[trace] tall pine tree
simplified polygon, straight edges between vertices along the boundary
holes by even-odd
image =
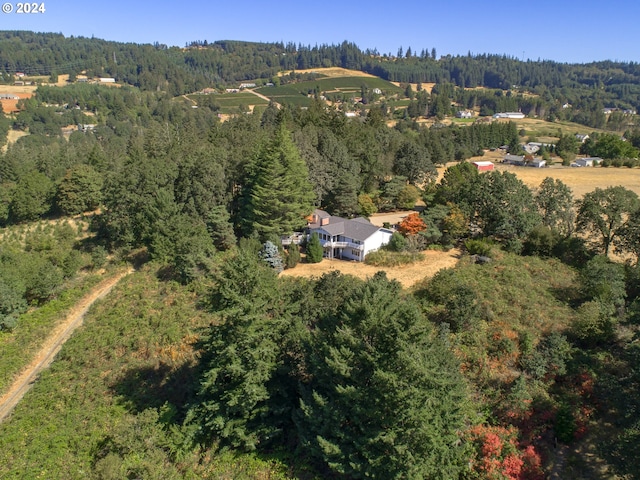
[[[263,239],[271,235],[280,235],[290,233],[305,225],[305,218],[313,211],[315,194],[309,179],[308,169],[292,140],[289,132],[281,125],[270,141],[263,147],[248,168],[247,177],[242,197],[241,214],[241,224],[245,234],[257,233]]]

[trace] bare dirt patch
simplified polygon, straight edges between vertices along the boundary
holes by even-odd
[[[436,83],[422,83],[421,85],[422,90],[425,90],[429,95],[436,84]],[[418,84],[416,83],[408,83],[411,87],[412,91],[417,92],[418,90]],[[389,82],[399,87],[401,86],[401,82]]]
[[[401,211],[385,213],[377,213],[372,215],[369,219],[371,223],[379,227],[383,227],[385,222],[391,225],[398,224],[408,215],[415,212],[411,210]]]
[[[36,88],[34,87],[25,87],[3,86],[0,89],[0,93],[10,94],[18,97],[21,99],[30,98],[34,95],[32,91],[19,91],[20,89],[31,88]],[[18,99],[2,99],[0,102],[4,113],[14,113],[18,111],[17,105],[19,101]]]
[[[336,271],[363,279],[371,278],[377,271],[385,271],[388,278],[399,281],[406,288],[412,287],[422,280],[434,276],[440,269],[454,267],[458,261],[461,253],[458,249],[453,249],[447,252],[429,251],[424,252],[425,260],[409,265],[394,267],[374,267],[360,262],[331,259],[323,259],[321,263],[314,264],[300,263],[295,268],[286,270],[280,275],[284,276],[312,278],[321,276],[325,273]]]

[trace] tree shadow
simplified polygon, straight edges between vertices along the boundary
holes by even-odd
[[[195,400],[197,393],[201,367],[197,362],[187,362],[177,367],[169,363],[162,361],[152,366],[143,366],[129,369],[111,385],[111,389],[118,397],[120,402],[132,413],[138,414],[150,408],[159,408],[166,404],[170,404],[176,408],[177,414],[172,420],[179,423],[183,420],[188,408]]]

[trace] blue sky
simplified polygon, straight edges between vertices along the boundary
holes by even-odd
[[[344,40],[352,41],[362,48],[377,48],[379,52],[396,54],[400,46],[418,53],[423,49],[436,48],[437,54],[493,53],[534,60],[541,59],[581,63],[598,60],[640,61],[640,2],[633,0],[610,0],[606,2],[591,0],[488,1],[476,0],[405,1],[357,0],[303,2],[286,0],[205,1],[201,0],[147,2],[131,0],[44,0],[45,14],[16,14],[17,2],[12,0],[13,14],[0,13],[0,30],[33,30],[135,43],[159,43],[181,46],[192,40],[218,40],[281,41],[307,44],[340,43]]]

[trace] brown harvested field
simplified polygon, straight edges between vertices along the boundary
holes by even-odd
[[[436,84],[437,83],[430,83],[424,82],[426,83],[422,83],[422,89],[426,91],[429,95]],[[415,92],[419,91],[418,90],[418,84],[416,83],[410,83],[411,89]],[[401,82],[389,82],[399,87],[401,86]]]
[[[554,164],[547,168],[520,167],[495,163],[496,171],[506,171],[516,174],[528,187],[536,189],[547,176],[560,180],[572,189],[574,197],[578,199],[597,188],[622,185],[640,195],[640,168],[616,168],[586,167],[577,168],[573,167],[565,167],[558,164]],[[482,157],[472,157],[469,161],[486,160],[499,163],[505,155],[496,151],[487,153]],[[446,167],[440,167],[438,170],[440,179]],[[455,165],[454,162],[447,165]]]
[[[590,168],[577,168],[557,166],[539,169],[532,168],[498,165],[497,169],[514,173],[527,185],[531,188],[537,188],[545,177],[551,177],[560,180],[571,188],[575,198],[581,198],[586,194],[598,188],[604,188],[621,185],[630,190],[640,195],[640,168],[602,168],[598,167]]]
[[[2,86],[0,89],[0,93],[11,94],[17,96],[21,99],[30,98],[33,96],[33,92],[18,91],[19,89],[32,88],[30,87],[26,87]],[[17,106],[18,100],[6,99],[2,99],[0,101],[4,113],[13,113],[18,111]]]
[[[441,269],[455,266],[461,254],[458,249],[453,249],[447,252],[433,251],[424,251],[425,260],[409,265],[394,267],[374,267],[360,262],[332,259],[323,259],[321,263],[314,264],[300,263],[294,268],[283,271],[281,276],[304,277],[319,277],[325,273],[336,271],[363,279],[371,277],[378,271],[385,271],[388,278],[398,280],[405,288],[409,288],[425,278],[431,277]]]
[[[352,70],[339,67],[330,67],[328,68],[318,68],[299,70],[295,70],[295,73],[318,73],[324,75],[328,77],[373,77],[378,78],[373,75],[363,72],[356,70]],[[279,72],[278,75],[281,76],[291,73],[291,71],[286,71],[282,72]]]

